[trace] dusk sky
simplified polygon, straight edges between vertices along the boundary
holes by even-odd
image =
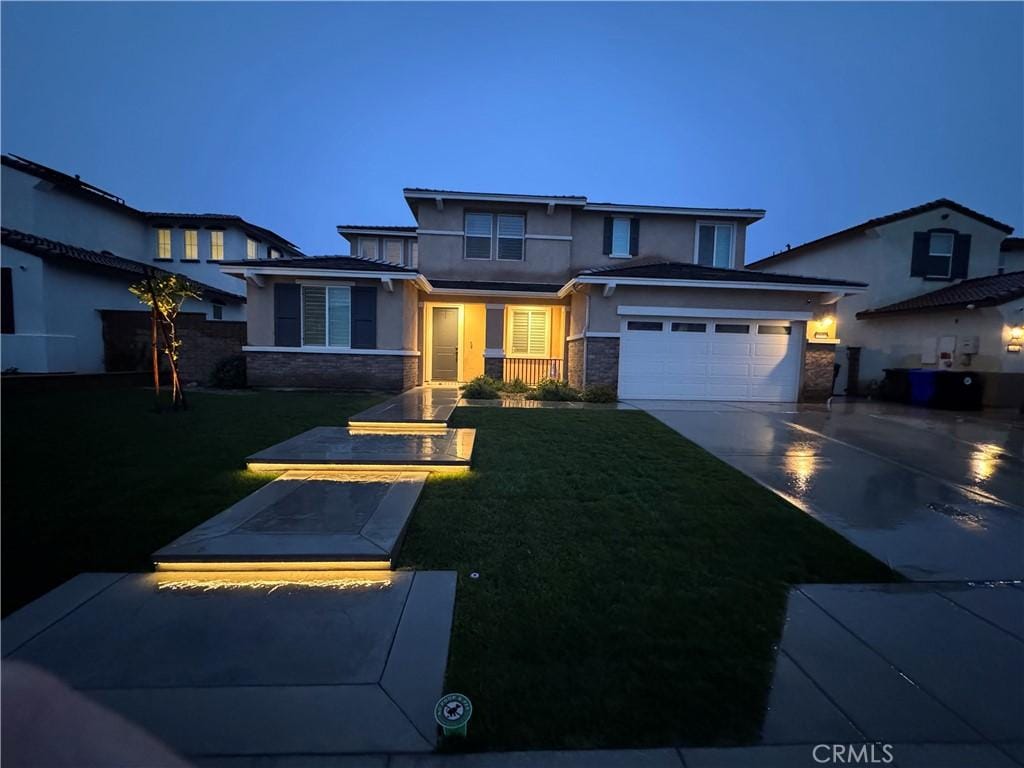
[[[2,149],[75,174],[147,210],[235,213],[278,232],[311,254],[346,252],[335,224],[413,224],[402,186],[545,194],[581,194],[598,201],[676,205],[767,208],[767,217],[748,232],[747,261],[870,218],[945,196],[1015,226],[1024,228],[1024,4],[470,4],[187,3],[169,4],[2,4]]]

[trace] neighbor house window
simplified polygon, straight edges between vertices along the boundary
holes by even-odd
[[[184,231],[184,260],[198,260],[198,230],[188,229]]]
[[[281,253],[279,249],[273,248],[268,247],[268,258],[273,259],[277,259],[281,258]]]
[[[465,258],[485,260],[491,258],[491,246],[493,227],[493,218],[492,214],[469,213],[465,214]]]
[[[515,356],[544,358],[548,356],[548,324],[549,312],[545,309],[512,309],[510,324],[510,354]]]
[[[350,288],[346,286],[302,286],[302,346],[322,346],[347,348],[351,346],[351,301]]]
[[[251,238],[247,238],[246,259],[258,259],[258,245],[257,241]]]
[[[525,217],[521,215],[497,215],[497,227],[498,233],[497,256],[498,260],[522,260],[524,255]]]
[[[2,319],[0,323],[0,334],[15,334],[15,321],[13,289],[13,273],[11,267],[2,267],[0,271],[0,315]]]
[[[410,259],[409,266],[416,267],[418,266],[418,242],[414,240],[410,245]]]
[[[378,258],[378,242],[376,238],[360,238],[358,242],[358,255],[363,258],[375,260]]]
[[[403,244],[401,240],[389,239],[384,241],[385,260],[392,264],[401,265],[403,262]]]
[[[731,268],[733,261],[734,226],[730,224],[698,224],[697,231],[696,263],[703,266],[726,268]]]
[[[157,229],[158,241],[158,252],[157,259],[169,260],[172,258],[171,249],[171,229]]]
[[[210,233],[211,237],[210,244],[210,259],[218,261],[224,259],[224,231],[215,230]]]
[[[613,219],[612,228],[612,256],[630,256],[631,224],[630,219],[617,217]]]
[[[951,275],[952,258],[954,245],[954,237],[953,233],[931,232],[929,243],[928,276],[948,277]]]
[[[219,304],[212,304],[212,320],[223,320],[223,305]]]

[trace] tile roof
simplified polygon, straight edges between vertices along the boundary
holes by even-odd
[[[873,309],[865,310],[857,313],[856,318],[861,318],[915,311],[963,309],[969,306],[996,306],[1024,296],[1024,270],[966,280],[905,300]]]
[[[801,252],[806,249],[862,233],[867,230],[942,208],[946,208],[979,221],[989,226],[1004,231],[1007,235],[1013,232],[1014,227],[991,218],[949,199],[941,198],[920,205],[883,216],[874,218],[848,228],[793,247],[781,252],[767,256],[750,263],[748,266],[757,266],[781,260]]]
[[[586,200],[585,196],[577,195],[554,195],[527,193],[483,192],[475,191],[453,190],[413,187],[405,187],[403,192],[431,193],[442,194],[474,195],[487,196],[518,197],[539,197],[555,199],[578,200]]]
[[[417,270],[381,261],[355,256],[338,255],[334,256],[310,256],[298,258],[261,259],[245,260],[233,260],[221,262],[221,266],[269,267],[297,268],[302,269],[321,269],[345,271],[372,271],[416,274]]]
[[[96,251],[67,244],[8,228],[2,228],[0,236],[3,245],[46,259],[53,259],[72,262],[78,265],[98,270],[114,272],[133,277],[142,277],[147,274],[162,275],[173,274],[167,270],[118,256],[108,251]],[[245,297],[205,284],[186,275],[182,275],[201,290],[204,298],[240,303],[245,303]]]
[[[415,233],[418,228],[414,225],[409,226],[403,225],[368,225],[347,224],[343,225],[337,225],[337,230],[373,230],[382,231],[405,232]]]
[[[513,282],[455,280],[430,280],[431,285],[435,288],[465,290],[501,291],[506,292],[546,293],[556,293],[562,288],[562,284],[527,283]]]
[[[1019,251],[1024,250],[1024,238],[1020,237],[1008,237],[1003,240],[1000,247],[1000,250],[1005,252],[1014,251]]]
[[[867,284],[835,279],[799,276],[749,270],[719,268],[666,260],[646,260],[642,263],[634,263],[626,265],[584,270],[578,273],[577,277],[629,277],[668,280],[698,280],[755,283],[781,283],[803,285],[831,285],[857,287],[865,287]]]

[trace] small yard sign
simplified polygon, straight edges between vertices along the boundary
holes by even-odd
[[[444,696],[438,701],[435,707],[435,719],[442,727],[445,736],[456,735],[466,736],[467,730],[467,724],[471,717],[473,708],[469,698],[459,693],[452,693]]]

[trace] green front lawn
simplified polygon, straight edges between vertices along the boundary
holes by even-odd
[[[293,392],[189,393],[189,412],[157,414],[152,411],[152,393],[141,389],[4,396],[2,402],[2,605],[4,615],[82,571],[147,570],[150,553],[260,487],[275,475],[246,472],[243,457],[317,425],[344,425],[348,416],[380,400],[384,396]]]
[[[779,640],[788,585],[805,582],[880,582],[899,578],[885,566],[822,525],[645,414],[637,412],[457,409],[454,426],[477,428],[474,470],[465,476],[431,478],[417,507],[401,555],[401,566],[458,570],[456,609],[446,689],[470,695],[475,707],[466,747],[473,749],[618,747],[751,742],[756,738],[773,669],[773,644]]]

